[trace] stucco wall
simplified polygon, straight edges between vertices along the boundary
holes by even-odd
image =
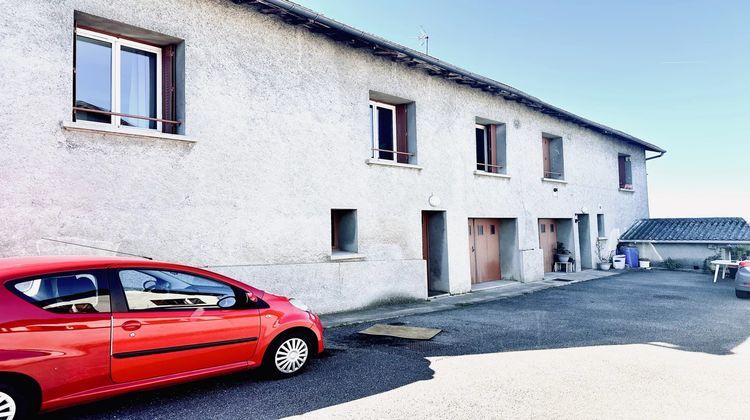
[[[721,245],[697,244],[655,243],[638,243],[639,257],[647,258],[656,263],[660,263],[670,258],[685,268],[691,269],[696,266],[703,270],[704,259],[722,254]]]
[[[596,237],[596,213],[605,213],[610,243],[637,218],[648,217],[645,155],[642,149],[536,112],[527,108],[339,44],[226,1],[108,1],[70,0],[51,3],[38,1],[8,3],[0,11],[0,75],[2,79],[0,121],[0,255],[93,252],[82,248],[47,243],[45,237],[115,249],[183,263],[219,267],[270,291],[295,295],[330,311],[357,308],[385,298],[426,298],[424,264],[421,260],[421,210],[447,210],[450,292],[458,293],[470,290],[467,217],[517,218],[518,260],[522,281],[540,280],[543,275],[537,228],[537,218],[572,218],[575,213],[590,212],[592,238]],[[73,36],[73,14],[77,10],[185,39],[185,131],[196,143],[75,132],[63,129],[60,122],[71,121]],[[370,154],[368,91],[382,92],[416,101],[417,160],[421,170],[365,164]],[[507,123],[508,179],[475,175],[474,124],[476,116]],[[330,208],[357,208],[359,248],[365,262],[330,263]],[[541,132],[563,136],[566,184],[542,182]],[[631,154],[635,192],[618,191],[617,153]],[[432,193],[440,197],[441,205],[433,209],[426,202]]]

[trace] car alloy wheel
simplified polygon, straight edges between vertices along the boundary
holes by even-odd
[[[285,374],[291,374],[296,372],[302,368],[307,360],[308,356],[308,344],[301,338],[294,337],[286,340],[278,347],[274,357],[275,365],[278,371]]]
[[[16,412],[16,404],[13,398],[9,395],[1,391],[0,392],[0,420],[11,420],[15,418]]]

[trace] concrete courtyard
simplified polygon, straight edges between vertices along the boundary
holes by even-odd
[[[300,415],[309,418],[673,418],[747,418],[750,412],[750,398],[743,392],[750,387],[750,300],[735,299],[731,279],[713,284],[710,275],[667,271],[636,272],[555,288],[521,296],[459,307],[451,310],[404,317],[386,322],[444,329],[429,343],[357,335],[370,323],[327,330],[328,354],[312,363],[304,374],[284,381],[266,381],[249,374],[235,375],[126,396],[51,414],[49,418],[165,419],[170,418],[275,418]]]

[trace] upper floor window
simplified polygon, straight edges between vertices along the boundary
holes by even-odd
[[[478,121],[475,126],[476,150],[476,154],[477,170],[490,173],[498,173],[507,174],[506,159],[506,132],[504,124],[483,124]]]
[[[631,159],[630,155],[619,154],[618,159],[619,186],[622,189],[633,190],[632,172]]]
[[[407,164],[416,164],[415,121],[415,103],[386,95],[371,95],[369,106],[371,135],[373,158]],[[388,96],[392,101],[386,102],[379,96]]]
[[[88,30],[76,28],[75,60],[75,119],[125,126],[152,129],[161,129],[161,76],[162,70],[161,49],[144,44]]]
[[[184,95],[176,89],[176,52],[180,42],[174,38],[76,12],[75,44],[74,49],[74,94],[73,117],[75,121],[107,124],[116,127],[144,129],[184,134],[177,117],[182,115],[182,109],[178,110],[177,99],[184,100]],[[108,25],[106,30],[85,25],[96,24],[105,20]],[[107,32],[120,29],[123,34]],[[139,35],[149,41],[137,41]]]
[[[555,136],[543,135],[542,139],[543,157],[543,178],[550,179],[561,180],[565,179],[564,175],[563,144],[562,137]]]

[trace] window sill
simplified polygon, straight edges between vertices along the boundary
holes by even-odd
[[[474,172],[473,172],[475,176],[482,176],[499,178],[510,179],[511,175],[506,174],[496,173],[487,172],[479,170],[474,170]]]
[[[606,237],[598,237],[597,240],[600,241],[608,241],[608,238]]]
[[[62,127],[67,130],[89,132],[95,133],[112,134],[125,136],[147,138],[152,138],[190,143],[195,143],[196,140],[183,135],[164,133],[153,130],[139,129],[123,127],[115,127],[110,125],[97,123],[89,123],[77,121],[62,121]]]
[[[544,178],[544,177],[540,179],[544,182],[547,182],[563,184],[568,184],[568,181],[559,179],[549,178]]]
[[[389,166],[407,168],[407,169],[422,170],[424,167],[412,164],[397,163],[399,162],[374,158],[370,158],[365,161],[369,165],[376,165]]]
[[[333,251],[330,257],[330,261],[360,261],[365,259],[367,257],[363,254],[343,251]]]
[[[635,192],[635,190],[631,188],[632,189],[624,188],[619,188],[619,191],[623,192],[627,192],[631,193]]]

